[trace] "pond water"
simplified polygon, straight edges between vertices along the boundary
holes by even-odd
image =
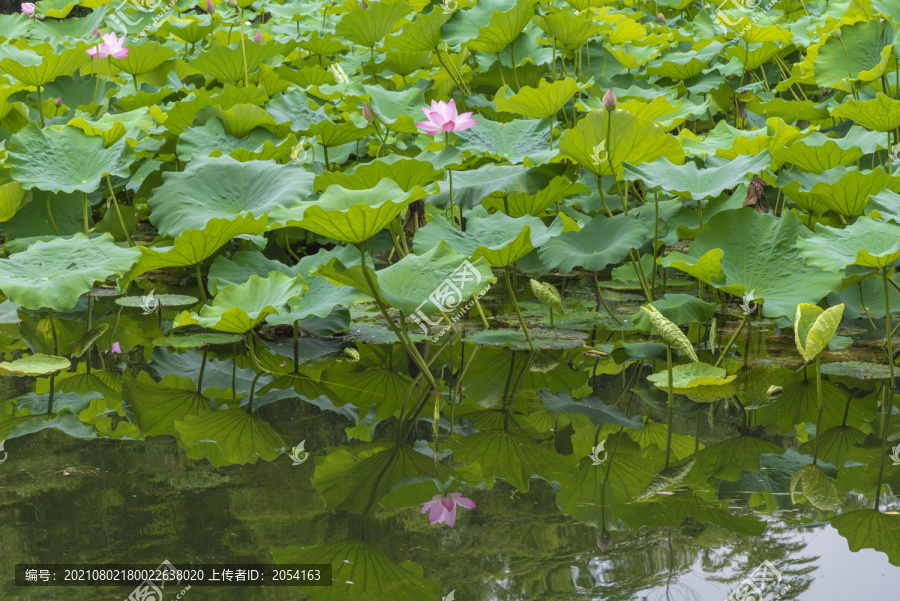
[[[727,386],[680,389],[668,411],[667,392],[646,379],[666,367],[654,345],[623,345],[619,331],[574,329],[573,339],[537,352],[459,342],[429,345],[433,368],[454,394],[441,396],[440,471],[434,470],[433,395],[416,399],[417,372],[398,346],[362,342],[391,334],[360,307],[348,338],[301,337],[294,346],[289,330],[266,330],[256,352],[260,377],[242,346],[228,343],[183,350],[161,344],[175,312],[164,312],[162,322],[100,298],[92,308],[92,323],[116,323],[124,354],[90,352],[91,374],[84,361],[54,378],[55,397],[48,413],[49,379],[6,378],[3,382],[6,461],[0,464],[3,599],[127,600],[132,587],[17,587],[12,583],[15,564],[159,564],[165,560],[180,568],[224,563],[331,563],[336,581],[334,587],[191,587],[182,598],[231,600],[348,599],[427,599],[506,600],[725,599],[752,581],[766,599],[885,599],[900,586],[900,570],[887,559],[896,555],[898,469],[872,434],[880,425],[884,385],[877,373],[855,378],[824,373],[819,465],[828,476],[829,489],[791,487],[794,474],[813,463],[817,402],[814,365],[801,370],[790,339],[768,321],[752,321],[749,336],[741,332],[723,365],[739,377]],[[845,348],[825,352],[825,363],[871,356],[879,334],[865,320],[844,322]],[[419,511],[443,487],[472,501],[475,508],[457,507],[454,527],[433,523]],[[51,343],[48,316],[21,311],[17,327],[36,348]],[[59,345],[64,349],[86,329],[86,312],[77,310],[56,318]],[[707,332],[687,331],[709,363],[736,330],[737,319],[720,324],[713,356]],[[537,338],[542,334],[536,301],[521,301]],[[625,316],[629,311],[628,290],[606,290]],[[396,418],[420,401],[419,420],[406,424]],[[883,486],[878,516],[872,510],[879,478]],[[175,599],[182,590],[169,587],[162,598]],[[7,328],[11,348],[22,342]]]

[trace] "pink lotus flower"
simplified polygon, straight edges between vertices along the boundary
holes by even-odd
[[[96,26],[95,26],[92,31],[92,35],[96,37],[101,37],[101,34],[98,27]]]
[[[107,354],[111,352],[114,354],[122,354],[122,350],[119,342],[113,342],[110,350],[104,351],[104,354]]]
[[[128,57],[129,49],[124,46],[126,37],[124,34],[121,38],[117,38],[114,32],[102,35],[103,43],[85,51],[91,56],[102,60],[110,56],[117,59],[122,59]]]
[[[26,2],[21,4],[21,13],[27,16],[31,19],[35,19],[35,3]]]
[[[447,495],[436,494],[431,501],[424,503],[421,512],[423,514],[429,510],[429,521],[433,525],[443,522],[452,528],[455,523],[457,505],[461,506],[467,509],[473,509],[477,505],[470,499],[462,497],[461,493],[450,493]]]
[[[428,120],[417,123],[415,125],[430,135],[437,135],[443,132],[461,131],[472,127],[478,122],[469,118],[474,113],[468,112],[458,115],[455,100],[452,99],[448,102],[440,101],[440,102],[432,100],[431,108],[425,107],[421,107]]]

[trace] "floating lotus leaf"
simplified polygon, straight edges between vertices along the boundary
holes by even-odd
[[[23,307],[34,310],[48,308],[58,311],[65,311],[74,307],[81,295],[90,291],[95,280],[103,281],[116,274],[123,274],[137,261],[137,249],[117,247],[108,233],[92,240],[83,234],[76,234],[70,238],[58,238],[48,242],[36,242],[25,251],[11,255],[9,259],[0,261],[0,290],[14,302]]]
[[[68,369],[71,364],[67,358],[38,353],[10,362],[4,362],[0,363],[0,374],[4,374],[18,376],[45,376],[60,371]]]
[[[691,244],[690,255],[674,252],[659,261],[665,267],[673,267],[695,276],[721,290],[739,297],[752,290],[755,298],[765,301],[762,308],[763,316],[772,317],[795,314],[797,305],[803,302],[815,303],[840,287],[841,275],[824,271],[805,263],[796,247],[798,239],[810,237],[812,233],[804,227],[794,213],[789,212],[779,219],[760,214],[750,207],[716,214],[708,223],[708,228]]]
[[[222,410],[206,412],[193,416],[187,416],[182,420],[175,421],[174,425],[179,438],[179,444],[185,448],[186,455],[192,459],[207,458],[213,467],[221,467],[232,465],[254,464],[261,458],[265,461],[272,461],[282,454],[287,446],[279,435],[270,425],[253,413],[244,409],[226,409]]]
[[[660,187],[667,192],[673,192],[682,197],[699,200],[720,195],[723,191],[734,188],[742,183],[746,183],[751,179],[753,174],[766,170],[771,162],[768,152],[764,151],[756,156],[742,155],[717,167],[698,169],[696,163],[688,162],[682,165],[673,165],[665,156],[651,163],[636,167],[625,164],[624,175],[628,180],[640,179],[651,188]]]
[[[263,321],[269,314],[276,313],[290,300],[300,297],[307,286],[302,276],[291,277],[279,272],[273,272],[265,279],[252,275],[245,284],[233,284],[225,287],[216,295],[211,304],[202,306],[198,313],[183,311],[173,324],[176,328],[195,324],[227,333],[245,333]]]
[[[840,323],[843,313],[844,305],[842,304],[824,310],[816,305],[802,303],[798,305],[794,326],[796,347],[806,362],[810,362],[825,348],[833,337]]]
[[[810,212],[822,212],[826,210],[832,210],[846,217],[857,217],[863,214],[868,198],[886,189],[895,192],[900,192],[900,179],[891,176],[880,167],[867,171],[861,171],[855,167],[837,167],[818,174],[808,174],[796,170],[782,171],[779,175],[776,185],[780,187],[787,197],[804,210]]]
[[[603,110],[593,110],[572,128],[565,130],[559,140],[560,154],[571,159],[595,174],[623,176],[625,162],[633,166],[663,157],[678,165],[684,163],[684,155],[679,140],[667,134],[659,126],[638,118],[623,110],[616,110],[611,113]]]
[[[388,179],[383,179],[373,188],[365,190],[348,190],[335,185],[328,188],[317,201],[303,204],[289,210],[272,211],[271,218],[280,222],[284,227],[300,227],[321,235],[353,244],[363,243],[383,229],[408,205],[426,195],[423,189],[417,186],[405,193],[396,183]]]
[[[273,161],[254,161],[242,163],[226,156],[213,158],[196,157],[183,172],[165,174],[163,185],[156,189],[148,202],[151,210],[151,221],[164,233],[176,236],[189,229],[204,229],[211,219],[236,219],[248,216],[260,218],[278,207],[289,207],[311,195],[314,175],[301,168],[277,164]]]
[[[681,389],[687,389],[708,386],[723,386],[735,381],[736,375],[727,375],[726,370],[699,362],[673,366],[672,371],[673,384],[672,385],[674,392],[681,393]],[[649,375],[647,379],[663,390],[668,389],[668,370]]]
[[[203,347],[209,345],[226,344],[230,344],[238,342],[242,340],[241,336],[234,334],[208,333],[198,333],[185,335],[169,336],[162,339],[161,343],[168,347],[182,349],[189,349]]]
[[[900,516],[893,514],[888,515],[875,509],[862,509],[843,513],[833,518],[831,524],[847,541],[851,551],[855,552],[866,547],[886,554],[890,563],[896,566],[900,566]]]
[[[861,380],[886,380],[890,378],[890,369],[888,365],[877,363],[870,363],[855,361],[846,361],[842,362],[835,362],[823,364],[820,371],[824,375],[829,375],[838,376]]]
[[[33,188],[53,192],[92,192],[98,189],[105,174],[117,177],[126,177],[130,175],[129,167],[133,159],[133,153],[124,138],[110,148],[104,148],[104,138],[97,136],[88,136],[76,127],[67,126],[60,130],[50,128],[43,130],[32,121],[10,139],[7,163],[11,169],[12,176],[23,188]]]
[[[161,294],[160,295],[152,294],[152,301],[150,300],[151,294],[141,296],[131,296],[116,298],[115,303],[122,306],[137,308],[143,308],[147,305],[158,305],[164,307],[173,307],[191,305],[196,304],[199,299],[189,295]]]
[[[629,252],[640,248],[644,243],[648,226],[634,218],[619,216],[612,219],[598,214],[583,228],[577,232],[566,232],[543,243],[538,252],[540,258],[549,269],[556,269],[562,273],[570,272],[577,266],[593,271],[601,271],[609,265],[618,263],[627,257]]]

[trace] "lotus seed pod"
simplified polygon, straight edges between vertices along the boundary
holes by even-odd
[[[664,342],[691,358],[692,362],[698,362],[699,360],[691,343],[678,326],[669,320],[659,312],[656,308],[651,305],[641,306],[641,311],[646,315],[657,332]]]
[[[656,20],[659,23],[664,23],[665,21],[665,17],[662,13],[658,13]]]
[[[602,102],[602,107],[607,111],[612,111],[616,109],[617,103],[617,98],[615,94],[611,88],[607,92],[603,97]]]

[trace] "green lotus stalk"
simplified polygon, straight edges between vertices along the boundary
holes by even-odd
[[[596,310],[599,311],[601,304],[609,315],[619,324],[622,324],[621,320],[611,310],[603,298],[599,284],[597,271],[592,271],[595,290],[596,304]]]
[[[87,194],[84,192],[82,192],[83,200],[83,220],[84,232],[86,236],[89,235],[89,230],[88,207],[88,203]]]
[[[202,385],[208,354],[208,347],[204,345],[202,353],[202,358],[200,370],[197,387],[197,394],[199,397],[202,393]]]
[[[531,338],[530,333],[524,320],[516,297],[515,292],[510,276],[511,266],[507,264],[504,269],[507,289],[510,295],[514,309],[527,341],[531,350],[534,352],[535,348]]]
[[[59,236],[60,234],[52,214],[50,203],[50,194],[48,191],[46,198],[46,206],[49,220],[52,227],[56,235]],[[8,243],[8,228],[7,231],[7,236],[6,243]]]
[[[888,282],[895,283],[890,279],[887,267],[882,267],[882,274],[884,291],[887,358],[890,372],[890,384],[889,389],[885,391],[885,398],[882,402],[882,411],[883,415],[881,461],[879,469],[878,486],[876,491],[875,510],[879,509],[881,494],[881,488],[884,466],[884,459],[887,453],[888,436],[892,411],[895,386],[894,357],[891,335],[891,318]]]
[[[110,195],[112,199],[118,218],[120,225],[127,240],[130,246],[136,246],[132,240],[129,232],[125,225],[111,182],[109,174],[105,174],[105,175]]]
[[[57,338],[57,331],[54,314],[52,308],[48,308],[50,324],[50,328],[53,342],[54,346],[54,355],[58,355],[59,351],[58,339]]]
[[[38,104],[40,119],[41,128],[44,129],[45,123],[43,112],[43,108],[41,94],[41,87],[39,84],[37,87],[37,92]]]
[[[667,356],[668,384],[667,401],[667,438],[666,445],[664,469],[668,469],[669,465],[671,448],[673,419],[674,397],[673,375],[672,344],[666,344]]]
[[[849,56],[842,39],[841,30],[837,28],[832,34],[839,42],[841,44],[845,59],[845,62],[848,74],[848,81],[850,85],[852,94],[855,100],[859,100],[858,94],[853,83],[853,78],[849,60]]]
[[[748,323],[749,321],[750,315],[749,313],[744,315],[736,331],[722,349],[721,355],[715,364],[716,367],[720,366],[730,349],[741,332]]]
[[[196,277],[201,299],[204,304],[207,304],[208,300],[206,295],[205,286],[202,278],[201,267],[198,262],[195,266]]]
[[[248,65],[246,53],[244,29],[243,7],[238,7],[238,14],[240,21],[241,44],[242,56],[245,78],[245,87],[249,87],[249,80]],[[324,15],[323,20],[324,22]]]

